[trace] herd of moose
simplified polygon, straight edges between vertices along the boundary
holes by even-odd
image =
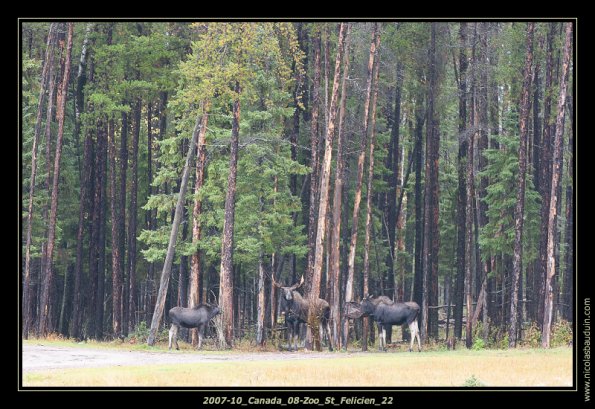
[[[379,332],[378,343],[379,350],[386,351],[386,331],[394,325],[407,325],[411,335],[411,340],[409,349],[411,353],[416,338],[418,343],[418,351],[422,351],[418,323],[420,308],[418,304],[414,302],[398,303],[385,296],[373,297],[367,294],[360,303],[350,302],[345,303],[346,318],[370,317],[377,323]],[[303,275],[299,282],[291,286],[284,286],[273,279],[273,285],[281,290],[283,302],[283,308],[281,313],[284,317],[288,333],[289,351],[296,350],[301,327],[307,324],[310,308],[314,308],[319,319],[321,344],[326,333],[329,350],[333,352],[333,345],[330,328],[330,304],[325,300],[319,298],[313,302],[305,298],[297,291],[304,283]],[[221,312],[217,306],[203,303],[193,308],[174,307],[168,311],[171,324],[169,332],[169,350],[175,344],[176,349],[180,349],[177,340],[179,328],[198,328],[198,349],[201,348],[207,326],[212,319]]]

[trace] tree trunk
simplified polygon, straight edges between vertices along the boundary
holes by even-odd
[[[428,306],[438,306],[438,264],[439,242],[439,204],[438,187],[439,151],[440,141],[438,120],[435,114],[434,102],[438,91],[438,71],[436,55],[436,37],[437,23],[432,23],[431,30],[431,40],[429,54],[429,78],[427,115],[428,121],[426,129],[426,152],[425,185],[424,252],[424,291],[427,291],[427,297],[423,297],[423,310],[427,313],[422,318],[422,326],[421,330],[422,338],[426,336],[433,338],[438,338],[438,310]]]
[[[523,222],[525,198],[525,185],[527,161],[527,146],[529,111],[529,96],[531,85],[531,70],[533,55],[533,45],[534,23],[528,23],[527,30],[527,49],[523,74],[523,86],[520,105],[520,138],[519,161],[519,172],[517,182],[517,196],[514,216],[515,224],[515,235],[513,265],[512,289],[510,309],[509,347],[516,347],[517,341],[517,329],[518,323],[517,304],[519,289],[519,282],[522,272],[522,248]]]
[[[379,54],[378,50],[380,42],[380,37],[377,31],[376,39],[373,72],[374,86],[371,106],[370,129],[369,163],[367,187],[366,208],[365,238],[364,243],[363,290],[364,297],[369,294],[369,273],[370,267],[369,256],[371,232],[372,220],[372,204],[374,169],[375,130],[376,110],[378,91],[379,65]],[[369,329],[369,322],[368,317],[364,317],[363,322],[363,335],[362,350],[366,352],[368,345],[367,345]]]
[[[323,244],[326,232],[326,223],[329,199],[330,171],[332,155],[332,150],[337,112],[338,91],[340,76],[341,61],[343,55],[346,24],[341,23],[340,28],[337,54],[335,64],[333,85],[331,98],[330,113],[326,137],[324,156],[321,168],[320,186],[320,199],[318,213],[318,217],[314,263],[312,282],[308,296],[311,308],[309,308],[308,324],[313,334],[314,348],[319,351],[321,350],[320,339],[318,332],[319,328],[320,312],[316,308],[312,308],[316,304],[320,294],[320,289],[322,273],[323,249]]]
[[[423,96],[419,95],[416,101],[415,116],[416,120],[415,135],[415,153],[414,157],[416,169],[415,194],[415,256],[414,285],[412,299],[421,306],[423,303],[423,248],[423,221],[424,217],[423,210],[422,182],[423,154],[422,150],[423,142],[423,126],[425,119],[423,104]],[[420,323],[427,312],[421,309],[419,320]]]
[[[361,193],[363,181],[363,175],[365,156],[365,149],[367,144],[368,124],[368,117],[370,101],[373,72],[373,68],[378,32],[378,25],[376,22],[373,29],[368,65],[368,73],[364,106],[363,121],[363,133],[360,142],[360,147],[357,165],[357,177],[352,222],[352,227],[348,261],[348,273],[346,285],[345,302],[349,302],[353,300],[353,284],[355,265],[355,256],[357,241],[360,201],[361,203]],[[345,320],[344,327],[345,350],[347,345],[349,326],[348,320]]]
[[[122,299],[120,304],[122,321],[122,332],[125,337],[128,333],[128,323],[129,319],[128,310],[128,283],[126,257],[126,203],[128,156],[128,114],[123,111],[122,118],[120,149],[120,176],[119,195],[118,199],[120,203],[120,218],[118,221],[118,229],[120,248],[122,279]]]
[[[318,187],[319,179],[319,163],[318,154],[319,146],[318,123],[320,100],[319,92],[320,82],[321,60],[320,52],[321,46],[321,36],[320,32],[314,38],[314,76],[312,90],[312,107],[310,128],[311,146],[311,158],[310,165],[312,169],[310,176],[310,197],[308,219],[308,254],[305,285],[304,290],[307,295],[311,291],[315,250],[317,226],[316,225],[317,216],[319,191]]]
[[[37,167],[37,149],[41,127],[42,115],[46,89],[46,85],[48,78],[53,78],[54,55],[56,31],[56,23],[51,23],[48,34],[45,58],[41,76],[40,92],[38,102],[37,115],[32,148],[31,165],[31,172],[28,205],[25,256],[24,281],[23,286],[23,335],[26,340],[32,324],[31,315],[32,294],[31,287],[31,273],[30,260],[33,212],[33,201],[35,189],[35,183]],[[50,112],[52,105],[52,99],[50,96],[47,111]],[[53,86],[50,84],[50,94],[51,96]]]
[[[89,317],[94,321],[94,337],[100,340],[103,334],[104,299],[105,261],[105,189],[105,181],[107,150],[107,136],[108,134],[106,118],[102,118],[98,121],[97,128],[97,143],[95,165],[95,195],[93,235],[96,231],[95,250],[92,262],[96,263],[95,272],[96,279],[94,300],[95,304],[93,308],[95,314]]]
[[[342,200],[344,180],[344,145],[345,133],[343,128],[346,106],[347,95],[346,80],[349,73],[349,51],[351,24],[347,23],[345,38],[345,44],[343,74],[341,81],[341,101],[339,115],[336,168],[335,181],[333,195],[332,230],[329,239],[331,240],[330,257],[330,263],[331,289],[330,296],[331,318],[331,329],[334,342],[337,348],[341,348],[340,325],[341,321],[340,294],[340,257],[341,225],[341,216]]]
[[[240,118],[240,103],[239,98],[241,91],[239,82],[236,82],[235,89],[237,96],[233,104],[233,120],[232,127],[229,172],[225,205],[225,216],[222,241],[219,293],[219,306],[221,311],[220,318],[222,325],[223,334],[219,335],[219,343],[229,348],[233,347],[234,328],[233,327],[234,318],[233,301],[233,249],[234,235],[235,201],[237,168]]]
[[[133,120],[134,131],[132,135],[132,156],[130,165],[131,169],[130,184],[130,195],[128,231],[128,254],[127,267],[129,280],[128,309],[129,313],[128,328],[128,333],[133,332],[136,325],[136,314],[137,310],[136,299],[136,246],[137,224],[137,197],[138,175],[138,153],[140,133],[141,119],[142,102],[139,97],[134,105]]]
[[[396,252],[395,248],[396,238],[397,216],[396,212],[397,202],[397,194],[398,176],[400,164],[398,159],[399,157],[400,143],[399,139],[400,135],[399,129],[401,113],[401,96],[403,77],[403,63],[399,60],[396,69],[396,80],[395,103],[392,121],[390,150],[389,155],[392,159],[389,165],[389,169],[391,172],[389,179],[389,186],[387,195],[388,209],[388,215],[387,219],[388,227],[389,253],[386,258],[387,269],[388,271],[387,280],[392,288],[391,293],[393,299],[398,299],[397,289],[395,285],[395,272]]]
[[[208,121],[208,114],[210,105],[210,101],[204,101],[201,121],[201,125],[198,138],[198,148],[194,195],[195,197],[192,218],[193,216],[192,224],[193,228],[192,233],[192,240],[195,246],[197,247],[191,257],[191,270],[189,282],[189,307],[194,309],[199,303],[199,284],[202,280],[201,273],[201,253],[198,247],[198,241],[200,240],[202,231],[200,219],[202,208],[202,200],[199,196],[200,192],[204,183],[204,175],[206,167],[206,132]],[[198,346],[198,328],[191,329],[192,345]]]
[[[189,146],[179,191],[172,228],[169,240],[168,248],[164,264],[160,282],[160,286],[154,312],[151,323],[150,333],[147,340],[147,344],[151,346],[155,344],[157,332],[159,328],[164,309],[173,259],[178,230],[182,217],[188,180],[189,176],[189,172],[195,149],[195,146],[200,128],[200,123],[197,119],[193,133],[192,139]]]
[[[257,296],[257,316],[256,339],[256,345],[263,346],[265,341],[264,332],[265,305],[265,286],[264,279],[265,275],[264,270],[264,264],[262,250],[259,255],[258,273]]]
[[[458,339],[462,339],[463,306],[464,302],[464,288],[466,265],[465,253],[466,233],[466,200],[467,196],[466,177],[465,171],[467,164],[467,154],[469,137],[466,132],[467,114],[467,65],[468,65],[466,52],[467,40],[467,24],[461,22],[459,32],[460,45],[459,62],[459,79],[458,83],[459,95],[459,121],[458,128],[459,132],[458,161],[458,180],[457,213],[456,219],[457,227],[457,239],[456,262],[457,268],[454,297],[454,334]]]
[[[57,214],[58,196],[58,189],[64,125],[65,108],[70,71],[70,60],[72,48],[73,27],[75,23],[68,23],[68,32],[65,58],[60,62],[63,69],[63,74],[57,96],[57,107],[56,116],[58,123],[58,130],[54,163],[54,170],[51,199],[51,205],[48,226],[48,239],[45,269],[43,276],[43,285],[40,302],[40,311],[38,333],[41,337],[47,335],[48,323],[48,317],[50,302],[50,294],[53,278],[52,260],[55,241],[55,234]]]
[[[553,161],[548,223],[547,250],[547,272],[545,285],[544,312],[542,332],[542,348],[550,348],[550,343],[551,329],[553,306],[553,295],[552,281],[556,272],[556,261],[554,253],[557,217],[558,191],[561,178],[562,156],[562,140],[564,129],[565,110],[566,104],[567,85],[573,34],[572,29],[572,23],[565,23],[566,27],[566,31],[562,71],[560,75],[560,88],[558,102],[558,112],[556,120],[556,129],[553,150]]]

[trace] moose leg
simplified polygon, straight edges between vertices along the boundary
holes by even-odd
[[[386,326],[383,325],[382,330],[382,350],[385,351],[386,351]]]
[[[179,350],[179,347],[177,341],[177,336],[179,327],[175,324],[172,324],[172,325],[169,332],[169,350],[171,350],[172,346],[172,339],[175,346],[176,344],[176,349]]]
[[[327,319],[326,325],[326,329],[329,345],[329,351],[333,352],[333,339],[331,336],[330,324],[328,320]]]
[[[198,326],[198,339],[199,337],[197,349],[201,349],[203,337],[204,337],[205,327],[204,323],[203,325]]]

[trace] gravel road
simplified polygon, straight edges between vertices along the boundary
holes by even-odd
[[[169,351],[134,351],[99,349],[80,347],[65,347],[47,346],[40,343],[35,345],[22,345],[22,372],[70,368],[85,368],[111,366],[121,366],[212,362],[247,361],[294,360],[330,358],[336,358],[350,356],[358,354],[336,354],[325,352],[273,352],[217,354],[210,353]]]

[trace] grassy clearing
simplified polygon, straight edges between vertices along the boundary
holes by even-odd
[[[466,350],[413,353],[371,353],[354,355],[338,353],[336,358],[282,361],[277,360],[194,363],[190,364],[138,366],[41,371],[23,374],[23,386],[164,386],[221,386],[240,387],[249,386],[352,386],[356,387],[377,386],[443,386],[450,387],[473,386],[572,386],[572,350],[568,348],[557,348],[549,350],[533,349],[472,351]]]

